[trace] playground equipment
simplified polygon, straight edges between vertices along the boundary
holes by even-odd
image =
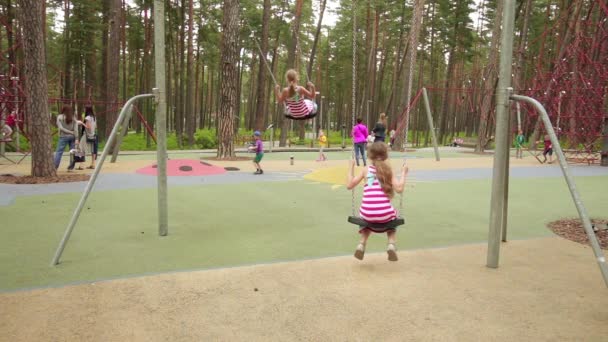
[[[606,286],[608,287],[608,269],[605,258],[596,237],[586,210],[571,174],[563,151],[554,129],[550,118],[545,109],[540,102],[530,97],[512,94],[513,90],[510,86],[511,82],[511,74],[513,43],[513,36],[515,0],[506,0],[502,23],[501,54],[500,62],[499,79],[496,96],[496,131],[495,135],[496,147],[494,158],[492,185],[491,210],[490,215],[487,262],[487,266],[496,269],[499,265],[500,242],[507,240],[508,193],[509,175],[509,143],[508,136],[510,132],[509,127],[510,122],[508,113],[511,105],[510,100],[522,101],[534,107],[538,112],[546,130],[552,142],[558,161],[589,240]]]
[[[77,222],[82,209],[92,189],[117,134],[119,128],[125,121],[127,110],[139,99],[154,97],[156,102],[157,142],[157,151],[158,213],[159,217],[158,224],[159,236],[166,236],[168,232],[168,211],[167,188],[167,150],[166,125],[165,60],[165,49],[164,0],[154,0],[154,19],[157,24],[154,28],[155,52],[155,80],[158,87],[154,89],[154,93],[135,96],[128,100],[123,107],[109,137],[107,143],[91,177],[76,208],[53,258],[51,266],[55,266],[59,263],[62,253]]]
[[[352,215],[347,218],[347,222],[357,225],[361,228],[384,229],[394,229],[406,223],[403,218],[399,217],[387,222],[379,223],[371,223],[355,215],[355,192],[354,187],[351,191],[351,211]],[[356,69],[356,51],[357,47],[356,40],[356,16],[353,16],[353,32],[352,36],[353,48],[352,81],[352,107],[353,109],[351,117],[351,127],[355,127],[355,113],[354,108],[356,108],[356,82],[357,78]],[[355,151],[353,148],[351,156],[351,160],[355,160]],[[351,169],[351,176],[354,176],[354,166]],[[353,13],[355,10],[356,4],[354,1],[353,6]]]

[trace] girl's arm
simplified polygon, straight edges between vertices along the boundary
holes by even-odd
[[[303,87],[300,87],[300,94],[305,96],[313,100],[315,99],[316,93],[316,89],[315,85],[311,82],[309,82],[308,81],[307,86],[311,88],[311,91]]]
[[[74,132],[67,129],[63,126],[63,121],[61,115],[60,115],[57,117],[56,124],[59,130],[65,133],[75,135]]]
[[[365,176],[366,174],[366,168],[358,175],[353,176],[354,172],[354,168],[355,162],[356,161],[352,160],[350,162],[349,170],[347,178],[347,189],[350,190],[357,186]]]
[[[404,163],[401,170],[401,175],[400,179],[393,177],[393,182],[395,190],[398,193],[402,193],[404,190],[405,186],[406,176],[409,171],[409,169]]]
[[[276,85],[275,88],[275,94],[278,103],[282,103],[283,102],[285,98],[283,95],[284,91],[281,91],[281,89],[279,85]]]

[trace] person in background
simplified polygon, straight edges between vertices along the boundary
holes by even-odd
[[[366,148],[367,139],[368,131],[367,127],[362,123],[362,119],[358,118],[357,123],[353,128],[351,132],[351,136],[354,144],[356,165],[359,166],[359,156],[361,156],[364,166],[367,165],[365,152]]]
[[[60,164],[63,153],[66,147],[69,146],[69,150],[73,150],[77,141],[77,123],[73,116],[72,106],[66,105],[61,109],[61,114],[57,116],[56,124],[57,124],[59,138],[57,147],[54,158],[54,164],[56,169],[58,169]]]
[[[383,142],[385,141],[386,133],[387,121],[387,117],[385,113],[381,113],[378,121],[372,131],[375,133],[375,142]]]
[[[394,144],[396,133],[395,129],[391,129],[390,133],[389,131],[389,136],[390,140],[389,147],[391,147],[392,148]]]
[[[91,154],[91,164],[86,168],[90,169],[94,169],[97,156],[98,152],[98,141],[96,119],[93,109],[92,105],[85,105],[85,115],[83,127],[84,127],[83,132],[81,139],[87,145],[82,149]]]
[[[327,144],[327,138],[324,134],[323,130],[319,130],[318,142],[320,147],[319,156],[320,157],[316,160],[319,161],[326,161],[327,159],[323,151]]]

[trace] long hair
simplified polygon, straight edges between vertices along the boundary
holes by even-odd
[[[73,110],[71,106],[69,105],[65,105],[62,107],[61,114],[63,114],[65,117],[65,121],[67,124],[71,124],[73,120]]]
[[[298,74],[294,69],[290,69],[286,72],[285,76],[289,86],[289,96],[292,97],[294,96],[296,92],[296,88],[295,87],[297,82],[299,78]]]
[[[92,105],[86,105],[85,108],[85,117],[90,116],[95,117],[94,111]]]
[[[379,118],[379,122],[380,122],[386,126],[387,124],[386,114],[385,113],[381,113]]]
[[[387,145],[383,142],[375,142],[369,147],[368,156],[372,163],[376,168],[376,176],[381,186],[382,190],[388,198],[392,198],[394,195],[393,178],[393,174],[392,169],[388,161],[388,150]]]

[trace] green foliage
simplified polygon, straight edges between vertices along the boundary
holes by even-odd
[[[195,143],[198,148],[203,149],[212,149],[217,148],[217,133],[215,130],[207,129],[200,129],[195,132]]]

